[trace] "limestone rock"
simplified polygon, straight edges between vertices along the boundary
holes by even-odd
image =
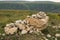
[[[6,34],[15,34],[13,33],[17,32],[17,27],[9,28],[10,27],[5,27],[4,29]]]
[[[25,34],[29,31],[24,30],[23,31],[22,29],[21,34]]]
[[[26,18],[26,19],[29,23],[29,24],[34,26],[36,28],[40,28],[38,29],[42,28],[46,28],[42,26],[45,26],[47,24],[48,20],[48,18],[43,19],[39,19],[31,18]]]
[[[35,14],[34,14],[31,16],[26,16],[28,17],[23,20],[18,20],[14,22],[16,23],[13,23],[7,24],[5,28],[4,29],[5,33],[8,34],[14,34],[14,32],[16,32],[19,27],[19,30],[17,31],[22,30],[20,32],[22,33],[20,34],[25,34],[29,32],[31,33],[35,31],[36,32],[38,32],[42,30],[46,29],[49,18],[46,14],[45,12],[40,11],[39,13]]]

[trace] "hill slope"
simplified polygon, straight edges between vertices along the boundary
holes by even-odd
[[[19,1],[15,2],[17,1],[13,2],[8,2],[4,1],[6,2],[0,2],[0,11],[2,9],[6,9],[11,10],[9,9],[14,10],[35,10],[48,12],[60,12],[60,4],[59,6],[60,3],[51,2],[47,1],[43,2],[17,2]]]

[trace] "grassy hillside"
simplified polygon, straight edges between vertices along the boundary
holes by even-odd
[[[0,10],[6,9],[7,10],[11,10],[9,9],[14,10],[35,10],[48,12],[60,12],[60,3],[51,2],[47,1],[43,2],[17,2],[19,1],[15,2],[8,2],[10,1],[6,2],[7,1],[3,2],[0,2]]]
[[[25,19],[27,15],[31,15],[37,13],[39,11],[35,11],[25,10],[0,10],[0,35],[2,33],[3,34],[4,33],[3,29],[7,23],[15,22],[17,20],[22,19],[23,21],[24,17]],[[56,32],[57,33],[60,33],[60,28],[59,30],[58,28],[59,31],[55,31],[57,30],[52,28],[53,25],[57,25],[60,24],[60,13],[52,13],[48,12],[47,14],[50,18],[49,23],[49,25],[52,25],[47,27],[49,28],[46,28],[46,29],[42,31],[45,35],[44,35],[45,37],[47,33],[48,35],[48,33],[52,35],[53,36],[50,38],[47,39],[51,40],[55,40],[52,38]],[[43,39],[43,35],[42,37],[39,33],[39,35],[34,34],[30,34],[22,35],[17,36],[17,33],[16,35],[12,35],[0,36],[0,40],[7,40],[5,39],[8,38],[8,40],[39,40]],[[60,40],[59,38],[60,38],[59,36],[58,40]],[[2,38],[3,39],[1,39],[1,38]]]

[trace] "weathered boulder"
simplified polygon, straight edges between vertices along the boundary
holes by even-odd
[[[50,18],[46,17],[45,19],[26,18],[27,21],[29,22],[30,25],[32,25],[34,28],[38,28],[42,30],[43,29],[46,28],[47,26],[45,26],[47,24],[48,20]],[[45,26],[45,27],[44,26]]]
[[[34,27],[35,28],[42,30],[46,28],[48,26],[46,26],[48,22],[49,18],[44,12],[40,12],[37,14],[33,16],[35,17],[31,18],[32,17],[24,19],[29,22],[28,23]],[[37,16],[36,17],[36,15],[37,15]]]
[[[24,19],[24,20],[17,20],[17,21],[15,21],[15,23],[11,23],[6,25],[6,27],[4,27],[4,30],[6,34],[14,34],[18,30],[18,31],[20,30],[22,30],[20,31],[21,32],[21,34],[25,34],[29,32],[29,33],[31,33],[35,31],[35,32],[38,32],[47,28],[48,20],[49,20],[49,17],[46,14],[45,12],[42,12],[42,11],[36,14],[33,14],[32,16],[27,16],[27,18]],[[19,30],[18,30],[19,29]]]
[[[11,27],[13,28],[7,27],[4,28],[6,34],[13,34],[17,32],[17,27]]]

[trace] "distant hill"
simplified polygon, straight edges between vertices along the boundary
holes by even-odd
[[[11,2],[12,1],[8,2],[10,1],[5,2],[7,1],[1,1],[0,4],[0,10],[6,10],[4,9],[9,10],[35,10],[39,11],[52,12],[60,12],[60,3],[51,2],[47,1],[42,1],[44,2],[40,1],[42,2],[21,2],[23,1],[19,2],[18,1],[16,2],[17,1]]]

